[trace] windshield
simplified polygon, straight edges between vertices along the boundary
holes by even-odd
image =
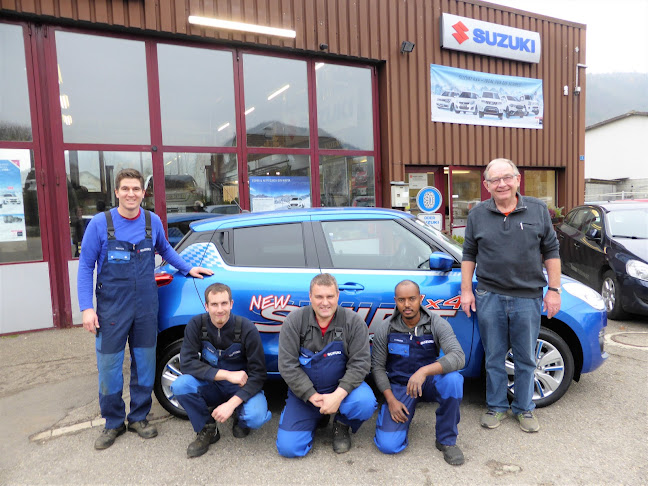
[[[642,239],[648,238],[648,207],[643,208],[627,209],[612,209],[607,215],[609,233],[614,237],[622,237]]]
[[[482,97],[485,98],[493,98],[491,99],[497,98],[496,94],[491,92],[484,92]]]

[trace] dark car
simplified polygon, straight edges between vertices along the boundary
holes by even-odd
[[[563,272],[600,292],[605,302],[609,318],[616,319],[627,317],[628,313],[648,315],[648,202],[626,201],[620,201],[582,205],[572,209],[556,230],[559,241]]]
[[[339,304],[357,312],[373,332],[375,326],[394,312],[394,286],[405,278],[417,283],[425,297],[423,305],[449,321],[465,353],[466,359],[462,374],[467,377],[479,377],[483,372],[483,354],[476,314],[467,317],[460,307],[462,249],[454,241],[407,213],[379,208],[320,208],[228,215],[206,221],[192,222],[190,231],[175,250],[191,265],[209,268],[215,273],[202,279],[185,278],[169,265],[164,264],[155,272],[159,288],[158,353],[155,392],[160,404],[172,413],[182,417],[184,413],[169,387],[179,375],[179,353],[186,324],[192,316],[204,312],[204,290],[213,282],[225,282],[232,288],[234,299],[233,312],[250,319],[260,331],[269,375],[278,379],[278,340],[282,323],[290,312],[309,304],[309,283],[315,275],[324,272],[332,273],[339,283]],[[544,316],[536,350],[534,401],[537,406],[546,406],[558,400],[567,390],[573,380],[599,367],[608,358],[602,347],[607,319],[601,296],[591,288],[564,276],[561,283],[563,300],[560,312],[550,320]],[[506,359],[509,394],[514,395],[515,362],[510,352]]]

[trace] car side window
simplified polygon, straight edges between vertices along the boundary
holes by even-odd
[[[413,270],[429,268],[429,256],[434,250],[426,243],[417,236],[393,220],[370,220],[366,221],[327,221],[321,223],[334,268],[359,269],[392,269]]]
[[[602,227],[602,219],[600,211],[593,209],[587,212],[588,213],[583,223],[581,231],[589,238],[593,239],[601,237]]]
[[[283,224],[238,228],[234,229],[233,236],[234,266],[273,267],[306,268],[306,260],[303,233],[301,223],[294,223],[290,224]]]
[[[582,209],[575,210],[573,216],[569,219],[568,224],[572,227],[580,231],[583,225],[583,224],[587,217],[589,212],[589,209],[584,208]]]

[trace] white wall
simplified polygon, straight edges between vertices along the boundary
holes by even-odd
[[[637,179],[648,179],[648,154],[645,147],[648,136],[648,116],[642,115],[634,115],[585,131],[585,179],[600,179],[609,180],[626,178]]]
[[[50,286],[49,267],[47,262],[4,265],[0,266],[0,334],[23,331],[49,328],[53,328],[53,318]]]

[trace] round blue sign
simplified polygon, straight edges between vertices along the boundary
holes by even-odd
[[[438,211],[441,206],[442,202],[442,196],[440,191],[434,187],[427,186],[420,190],[417,196],[417,204],[420,210],[424,212],[434,212]]]

